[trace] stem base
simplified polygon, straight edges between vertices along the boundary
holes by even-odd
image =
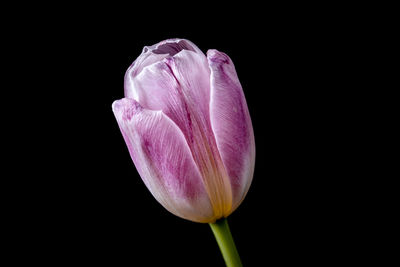
[[[209,224],[213,232],[218,244],[226,264],[229,267],[243,267],[237,250],[232,236],[230,231],[228,223],[226,218],[222,219],[218,220],[214,223]]]

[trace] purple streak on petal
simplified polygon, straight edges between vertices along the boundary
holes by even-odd
[[[113,102],[113,110],[124,138],[136,167],[142,179],[153,195],[164,207],[174,214],[183,218],[199,222],[208,222],[215,219],[209,198],[204,186],[201,176],[192,156],[191,152],[182,133],[176,125],[161,111],[155,111],[144,109],[135,100],[127,98]]]
[[[211,94],[210,109],[211,123],[222,160],[230,178],[233,192],[233,210],[239,205],[245,196],[251,183],[253,175],[255,158],[255,147],[253,130],[250,116],[243,91],[235,70],[234,66],[231,60],[227,55],[216,50],[209,50],[207,53],[208,60],[211,72]]]

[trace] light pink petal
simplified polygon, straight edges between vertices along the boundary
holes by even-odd
[[[153,110],[161,110],[169,117],[173,120],[184,133],[186,137],[190,139],[191,133],[191,126],[194,119],[205,127],[209,124],[209,96],[210,88],[209,81],[210,73],[205,55],[203,54],[198,54],[188,50],[183,50],[171,57],[167,57],[160,61],[144,68],[140,73],[133,77],[127,75],[128,79],[125,83],[129,85],[128,94],[124,97],[133,98],[141,104],[145,108]]]
[[[176,123],[184,134],[190,146],[193,141],[193,131],[194,126],[204,130],[207,137],[212,133],[209,120],[209,100],[210,86],[209,82],[210,72],[208,65],[206,56],[194,44],[187,40],[181,39],[170,39],[149,47],[145,47],[142,54],[132,65],[127,71],[125,78],[125,97],[134,99],[141,104],[144,108],[152,110],[160,110]],[[149,64],[146,62],[154,62]]]
[[[227,55],[216,50],[208,50],[207,57],[211,72],[211,90],[210,113],[212,129],[213,129],[218,149],[231,183],[233,194],[233,210],[237,208],[247,193],[253,177],[255,158],[255,145],[252,125],[244,94],[233,64],[231,60]]]
[[[198,222],[209,222],[215,220],[213,210],[199,171],[194,161],[190,150],[182,133],[173,121],[166,116],[162,111],[154,111],[145,109],[134,100],[126,98],[113,102],[113,110],[116,118],[135,165],[142,179],[152,194],[167,210],[176,215],[183,218]]]
[[[200,171],[216,215],[221,217],[229,215],[232,208],[232,199],[231,186],[218,151],[212,129],[211,129],[209,104],[210,100],[210,71],[206,57],[203,53],[184,49],[177,52],[178,49],[172,51],[170,56],[154,64],[144,67],[140,73],[135,76],[128,75],[128,80],[130,96],[135,98],[144,108],[152,110],[160,110],[177,125],[184,135],[194,160]]]
[[[135,77],[141,73],[144,68],[162,60],[162,59],[173,56],[181,51],[186,50],[202,55],[205,57],[203,53],[195,44],[188,40],[175,38],[176,39],[168,39],[151,46],[145,46],[142,51],[141,55],[136,59],[128,69],[125,75],[125,97],[129,98],[133,98],[137,100],[136,96],[135,87],[136,82]]]

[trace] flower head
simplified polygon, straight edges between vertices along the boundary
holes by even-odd
[[[253,176],[255,156],[255,146],[252,125],[244,94],[231,59],[225,54],[216,50],[209,50],[206,57],[194,43],[184,39],[169,39],[149,47],[144,47],[143,52],[128,69],[125,76],[125,98],[113,102],[113,110],[133,161],[142,179],[152,194],[168,210],[179,217],[198,222],[213,222],[218,219],[230,215],[239,205],[247,193]]]

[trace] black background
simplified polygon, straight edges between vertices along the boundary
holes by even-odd
[[[244,266],[277,266],[298,263],[322,265],[341,262],[355,252],[355,238],[359,240],[358,229],[351,219],[356,211],[356,203],[347,201],[354,184],[347,179],[353,173],[344,171],[352,162],[352,149],[343,152],[343,147],[352,137],[348,131],[349,120],[343,120],[351,94],[346,78],[351,74],[351,61],[344,62],[343,57],[352,51],[352,29],[346,29],[326,8],[317,14],[303,6],[302,13],[295,7],[256,7],[251,11],[238,9],[234,11],[212,6],[197,15],[168,8],[158,13],[150,12],[151,7],[123,7],[109,10],[107,5],[87,8],[58,8],[42,17],[37,17],[11,33],[16,39],[20,58],[13,67],[18,73],[18,90],[14,91],[19,120],[11,122],[22,129],[14,132],[21,141],[12,155],[17,160],[27,162],[21,167],[13,167],[19,190],[12,201],[19,204],[15,219],[16,230],[10,231],[15,237],[10,247],[23,248],[25,252],[13,259],[57,265],[64,263],[103,264],[110,266],[223,266],[223,260],[208,225],[189,222],[172,215],[156,202],[138,176],[111,110],[112,101],[123,97],[123,79],[125,71],[141,52],[142,48],[168,38],[187,38],[204,51],[215,48],[228,54],[234,62],[245,94],[252,119],[256,141],[256,165],[253,183],[244,202],[228,219]],[[25,151],[22,157],[18,149]]]

